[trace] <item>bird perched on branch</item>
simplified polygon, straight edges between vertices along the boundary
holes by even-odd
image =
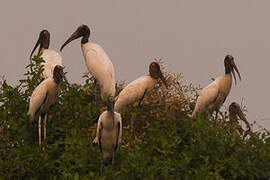
[[[217,117],[217,113],[218,113],[221,106],[225,101],[230,92],[232,84],[232,76],[233,74],[235,81],[235,85],[236,83],[236,79],[234,70],[236,71],[239,77],[240,81],[241,81],[241,76],[236,65],[235,64],[233,56],[229,55],[227,55],[224,60],[225,71],[225,75],[221,76],[217,78],[210,84],[206,87],[202,89],[200,93],[196,103],[195,108],[191,116],[194,117],[197,112],[200,112],[205,115],[212,115],[213,111],[216,111],[216,119]]]
[[[242,127],[239,124],[239,123],[238,116],[239,118],[239,119],[243,121],[246,124],[247,130],[248,128],[247,132],[251,130],[250,125],[241,109],[239,105],[235,102],[233,102],[229,107],[229,118],[231,123],[232,123],[235,130],[239,132],[238,133],[240,136],[243,132],[243,131]]]
[[[44,69],[43,74],[42,74],[45,79],[51,77],[52,79],[53,75],[54,67],[57,65],[62,66],[62,59],[59,53],[53,50],[49,49],[50,41],[50,34],[48,30],[42,30],[39,35],[39,37],[32,51],[30,57],[30,61],[32,58],[32,56],[38,45],[40,45],[39,47],[38,54],[42,53],[41,57],[42,57],[45,62],[42,62],[41,65],[44,65]]]
[[[168,89],[168,86],[165,78],[164,77],[162,72],[161,72],[159,64],[156,62],[151,62],[150,66],[149,67],[149,75],[146,75],[142,76],[128,84],[119,94],[116,98],[115,106],[115,110],[116,112],[120,112],[123,107],[127,105],[132,104],[138,101],[140,105],[146,94],[152,90],[155,86],[157,84],[159,77]],[[131,126],[133,133],[135,133],[134,128],[134,117],[132,117],[131,120]]]
[[[60,51],[69,43],[74,40],[79,38],[82,37],[81,43],[81,47],[82,51],[85,61],[87,67],[90,73],[98,82],[101,87],[101,98],[105,101],[107,101],[113,98],[109,98],[111,97],[115,97],[115,74],[113,65],[110,59],[106,53],[101,46],[95,43],[91,42],[89,42],[90,30],[88,26],[86,25],[82,25],[77,28],[77,29],[67,40],[62,46],[61,45]]]
[[[44,132],[43,137],[44,135],[44,142],[46,139],[46,133],[47,115],[50,108],[50,107],[58,101],[59,93],[60,93],[59,86],[59,85],[62,80],[64,76],[63,67],[58,65],[56,65],[53,72],[53,76],[52,78],[48,78],[42,81],[34,90],[31,96],[29,110],[27,114],[30,116],[30,122],[33,122],[37,117],[39,120],[38,125],[39,141],[39,145],[41,145],[41,118],[44,117],[43,126],[44,124]]]
[[[112,164],[114,165],[115,162],[116,152],[121,141],[122,131],[122,122],[121,115],[118,113],[113,111],[114,102],[110,103],[109,103],[107,107],[107,111],[104,111],[100,116],[98,122],[96,138],[94,139],[93,143],[99,145],[101,156],[101,161],[100,174],[102,175],[104,163],[104,159],[105,160],[109,158],[112,158]]]

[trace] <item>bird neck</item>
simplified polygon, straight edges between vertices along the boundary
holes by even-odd
[[[86,31],[86,32],[83,36],[81,40],[81,44],[84,44],[89,42],[90,31]]]
[[[238,122],[238,119],[235,113],[229,113],[229,118],[231,122]]]
[[[154,75],[150,73],[148,75],[153,81],[157,82],[159,78],[159,77]]]
[[[61,82],[62,78],[62,77],[59,76],[61,75],[56,75],[54,74],[53,78],[55,82],[57,85]]]
[[[40,52],[43,53],[44,51],[45,50],[49,48],[47,48],[41,47],[41,48]]]
[[[48,49],[49,47],[49,42],[47,42],[43,44],[42,49]]]
[[[56,84],[59,84],[60,83],[60,79],[59,81],[56,77],[53,77],[54,80]]]
[[[43,39],[40,46],[40,50],[44,49],[48,49],[50,44],[50,38],[48,37],[44,39]]]
[[[225,74],[230,74],[232,71],[232,67],[229,65],[225,65]]]

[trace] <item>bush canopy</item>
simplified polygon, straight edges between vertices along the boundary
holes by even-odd
[[[140,107],[135,105],[125,107],[122,112],[123,130],[123,136],[114,167],[110,165],[105,166],[103,178],[99,176],[100,154],[98,147],[91,145],[96,133],[96,126],[99,116],[106,108],[99,95],[95,93],[98,88],[89,74],[84,74],[85,83],[81,85],[61,83],[61,94],[58,103],[52,107],[48,114],[47,133],[47,140],[44,151],[39,147],[38,142],[37,121],[30,125],[27,113],[29,106],[29,99],[35,87],[43,80],[41,76],[44,67],[39,64],[43,61],[40,56],[35,56],[31,64],[26,67],[27,72],[17,86],[10,86],[5,79],[1,82],[0,93],[0,179],[128,179],[231,179],[243,180],[252,179],[270,179],[270,135],[268,131],[254,132],[249,133],[248,138],[244,140],[235,131],[229,123],[221,123],[205,118],[199,114],[193,119],[188,117],[194,107],[199,88],[184,84],[182,74],[164,73],[170,87],[166,90],[160,81],[155,89],[147,94]],[[137,138],[133,140],[129,125],[131,116],[135,116],[135,123]],[[120,81],[117,85],[117,94],[123,89],[124,83]],[[158,61],[162,66],[162,61]]]

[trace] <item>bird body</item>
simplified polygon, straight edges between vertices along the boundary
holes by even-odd
[[[54,66],[53,78],[48,78],[42,81],[34,90],[30,98],[30,103],[28,113],[27,113],[30,117],[30,122],[32,122],[37,118],[35,117],[39,117],[38,128],[39,126],[39,143],[41,146],[41,116],[45,115],[44,116],[44,142],[46,139],[46,128],[47,114],[51,106],[57,102],[58,100],[59,95],[60,91],[59,89],[59,85],[62,80],[64,76],[63,67],[58,65]]]
[[[194,116],[196,112],[200,111],[202,113],[206,113],[206,114],[210,113],[215,110],[221,108],[219,107],[223,104],[231,89],[232,83],[232,75],[230,74],[226,74],[226,75],[218,77],[210,84],[204,88],[202,90],[200,93],[196,103],[195,109],[194,110],[192,116]]]
[[[115,149],[121,141],[122,131],[122,121],[120,113],[114,112],[114,120],[113,120],[110,112],[106,111],[104,111],[100,116],[99,118],[97,130],[97,139],[100,135],[100,140],[102,149],[103,157],[104,159],[108,158],[112,158]],[[118,126],[119,123],[119,128]]]
[[[112,164],[116,163],[115,162],[116,152],[118,148],[119,143],[121,142],[122,132],[122,121],[121,116],[119,113],[115,112],[111,112],[112,109],[108,106],[109,110],[104,111],[100,116],[98,122],[96,138],[94,139],[93,143],[99,145],[99,147],[101,155],[101,159],[100,174],[102,175],[103,170],[104,162],[105,159],[112,158]]]
[[[149,68],[149,73],[150,75],[141,76],[141,77],[133,81],[124,88],[120,93],[116,99],[115,106],[114,108],[116,112],[120,112],[123,107],[129,104],[132,104],[139,100],[139,106],[146,93],[150,91],[154,88],[157,83],[159,78],[163,81],[162,82],[166,85],[167,89],[168,87],[166,80],[161,72],[159,64],[156,62],[151,62]],[[132,116],[130,122],[131,120],[131,130],[133,133],[133,137],[135,138],[136,137],[135,133],[134,120],[134,116]]]
[[[41,56],[45,62],[42,62],[41,65],[44,65],[43,77],[46,78],[53,77],[53,71],[55,66],[58,65],[62,66],[62,59],[59,53],[53,50],[49,49],[43,49],[41,50],[42,54]]]
[[[104,101],[107,97],[114,97],[115,95],[115,74],[113,65],[110,59],[102,47],[97,44],[89,42],[81,45],[83,54],[86,64],[87,67],[91,75],[95,77],[100,85],[101,87],[101,96]]]
[[[128,84],[120,93],[116,99],[115,106],[115,110],[116,112],[120,112],[121,108],[129,104],[131,104],[135,102],[140,100],[143,97],[144,93],[151,91],[155,86],[156,82],[157,84],[157,79],[152,78],[150,75],[144,75],[146,76],[142,76]]]
[[[239,78],[241,81],[241,77],[237,67],[236,66],[234,62],[234,58],[230,55],[227,55],[224,60],[225,71],[225,75],[221,76],[217,78],[210,84],[204,88],[203,88],[198,97],[196,103],[195,108],[191,116],[194,117],[197,112],[200,112],[205,115],[211,115],[213,111],[214,111],[218,112],[220,107],[225,101],[230,92],[232,84],[232,73],[233,75],[236,83],[236,79],[234,71],[235,69],[238,74]]]
[[[48,111],[51,105],[52,105],[56,102],[57,102],[59,94],[59,87],[55,82],[53,78],[47,78],[38,85],[34,90],[31,96],[30,101],[30,106],[29,108],[28,115],[30,115],[30,119],[31,123],[33,121],[35,117],[35,113],[44,113]]]
[[[98,82],[101,87],[101,96],[104,101],[109,101],[107,100],[111,97],[115,98],[115,74],[113,65],[110,59],[102,47],[97,44],[90,42],[89,43],[90,30],[88,26],[86,25],[82,25],[77,28],[77,29],[67,40],[61,47],[60,52],[67,44],[76,39],[82,37],[81,44],[82,51],[86,64],[87,67],[90,73]]]

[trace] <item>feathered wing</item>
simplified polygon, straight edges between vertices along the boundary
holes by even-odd
[[[30,104],[28,113],[27,113],[30,117],[30,122],[32,122],[33,121],[35,117],[35,113],[39,110],[46,99],[47,93],[47,89],[46,82],[51,79],[46,79],[35,88],[31,96],[30,100]]]
[[[143,76],[133,81],[126,86],[119,94],[115,103],[115,110],[116,112],[120,112],[123,107],[129,104],[131,104],[135,102],[140,100],[143,96],[145,92],[149,91],[153,88],[155,84],[154,80],[152,80],[152,78],[148,76]]]
[[[115,74],[113,65],[111,61],[108,56],[103,49],[103,48],[96,44],[92,43],[87,47],[83,48],[85,58],[87,67],[91,75],[95,77],[98,81],[101,87],[101,94],[104,100],[105,96],[110,96],[114,97],[115,95]]]
[[[98,144],[99,140],[98,139],[100,135],[101,124],[103,116],[104,116],[104,111],[100,116],[98,122],[96,136],[92,143],[94,144]]]
[[[217,100],[219,96],[219,90],[217,85],[215,81],[214,81],[206,87],[202,89],[198,98],[196,102],[195,108],[192,114],[193,117],[196,113],[196,112],[207,113],[212,110],[212,109],[216,103]]]
[[[117,115],[117,121],[119,124],[119,129],[118,138],[117,136],[118,141],[116,142],[121,143],[122,131],[122,119],[120,113],[115,112]]]

